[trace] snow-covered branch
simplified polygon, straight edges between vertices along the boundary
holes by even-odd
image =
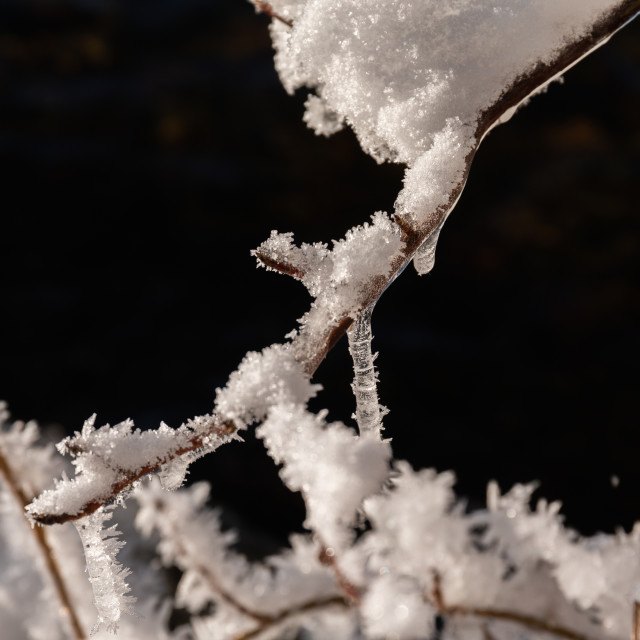
[[[95,416],[57,446],[60,453],[72,455],[76,476],[59,480],[52,489],[37,481],[29,492],[22,485],[32,472],[14,469],[0,442],[0,476],[19,504],[40,492],[27,508],[28,517],[42,525],[74,520],[84,545],[99,623],[115,631],[123,612],[132,612],[127,572],[114,557],[123,545],[115,539],[115,526],[104,529],[114,503],[120,503],[135,489],[138,503],[137,527],[151,540],[163,562],[183,572],[173,602],[186,610],[195,639],[284,638],[301,630],[311,638],[416,640],[434,635],[438,618],[446,620],[441,640],[514,637],[536,640],[552,635],[577,640],[624,640],[630,634],[640,582],[640,531],[584,539],[564,527],[557,505],[540,501],[531,508],[532,486],[517,486],[503,495],[491,484],[486,509],[469,510],[453,494],[454,474],[412,469],[406,462],[393,460],[390,443],[380,438],[382,426],[371,343],[371,312],[379,297],[413,260],[421,274],[433,269],[438,234],[462,192],[475,152],[487,132],[510,117],[517,107],[611,36],[640,10],[640,0],[498,0],[494,2],[422,0],[276,0],[252,4],[275,19],[271,27],[278,71],[287,91],[311,87],[305,120],[318,134],[329,135],[346,124],[353,128],[364,150],[378,160],[404,163],[408,169],[392,215],[380,211],[333,243],[294,244],[293,234],[275,232],[253,252],[262,266],[301,280],[314,300],[287,343],[248,353],[217,394],[212,414],[192,419],[178,428],[135,429],[132,421],[95,428]],[[286,486],[304,496],[308,535],[291,538],[291,549],[261,563],[251,563],[233,550],[234,537],[205,506],[209,490],[201,485],[169,494],[183,484],[190,462],[233,440],[254,423]],[[348,424],[326,422],[327,411],[311,414],[307,403],[321,389],[310,380],[325,355],[347,331],[354,362],[359,436]],[[72,596],[64,592],[64,577],[38,526],[33,530],[48,561],[44,570],[57,585],[62,606],[71,609]],[[160,483],[142,486],[141,480],[156,471]],[[76,637],[82,637],[81,622],[71,622]]]

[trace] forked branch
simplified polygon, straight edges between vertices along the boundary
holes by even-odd
[[[391,263],[391,270],[384,276],[374,276],[359,289],[357,299],[342,307],[334,305],[328,316],[333,320],[321,330],[311,331],[303,327],[293,340],[291,346],[296,358],[307,375],[311,377],[330,350],[347,331],[355,318],[365,310],[372,307],[387,287],[408,265],[421,245],[439,226],[458,200],[464,186],[475,152],[483,137],[508,112],[605,41],[640,12],[640,0],[624,0],[592,27],[589,33],[579,40],[567,43],[555,56],[553,60],[538,64],[507,87],[496,102],[484,109],[476,123],[470,123],[475,129],[475,145],[467,155],[461,179],[451,189],[446,203],[424,218],[425,222],[415,227],[399,216],[394,219],[401,232],[402,246]],[[162,465],[202,447],[204,437],[218,435],[222,430],[227,436],[236,431],[237,426],[214,415],[208,432],[196,434],[190,442],[166,459],[146,466],[133,474],[124,474],[112,487],[108,495],[99,495],[88,501],[83,508],[75,513],[55,514],[41,513],[33,514],[33,518],[44,525],[80,518],[93,512],[102,505],[113,500],[140,478],[158,469]],[[293,265],[273,263],[267,266],[300,278],[304,275]],[[268,3],[254,0],[256,7],[291,27],[291,21],[275,14]],[[317,302],[313,312],[323,314],[322,304]],[[326,300],[323,304],[330,305],[336,301]]]

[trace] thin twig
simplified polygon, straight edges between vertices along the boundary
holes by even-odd
[[[56,593],[60,601],[62,611],[76,640],[83,640],[87,637],[80,623],[61,573],[60,568],[47,539],[45,529],[40,526],[32,526],[25,516],[25,524],[33,534],[37,545],[43,557],[48,574],[52,581]],[[0,474],[20,508],[24,516],[24,510],[30,501],[21,489],[15,478],[9,463],[0,446]]]
[[[187,445],[176,450],[151,464],[146,465],[134,473],[123,473],[122,477],[112,485],[110,495],[106,497],[102,496],[86,503],[77,513],[43,514],[31,512],[31,517],[37,522],[44,525],[59,524],[70,521],[77,520],[93,513],[102,506],[110,502],[123,492],[129,490],[136,481],[152,472],[157,470],[162,466],[186,454],[206,446],[207,440],[212,436],[222,437],[230,435],[237,431],[236,425],[230,421],[223,421],[212,415],[211,426],[206,432],[194,436]]]
[[[293,27],[293,22],[290,20],[282,16],[277,14],[273,9],[270,4],[261,0],[251,0],[254,5],[258,11],[264,13],[270,17],[280,21],[287,26],[291,28]]]
[[[234,595],[221,586],[213,572],[208,568],[198,564],[196,559],[195,567],[200,575],[204,578],[212,592],[221,600],[244,615],[253,619],[259,624],[266,624],[270,622],[272,617],[252,610],[237,600]],[[189,558],[188,550],[178,541],[182,538],[173,526],[172,528],[173,534],[172,536],[173,542],[177,550],[178,566],[180,557]],[[168,518],[167,522],[171,522]]]
[[[431,595],[432,601],[440,615],[447,616],[459,615],[501,620],[515,623],[537,631],[541,631],[571,640],[589,640],[588,637],[572,630],[526,614],[505,610],[486,608],[465,607],[457,605],[447,605],[444,600],[441,588],[441,578],[436,572],[433,579],[433,589]]]
[[[348,600],[341,596],[331,596],[324,599],[311,601],[273,615],[262,613],[239,601],[234,593],[222,586],[214,571],[198,562],[199,558],[195,558],[195,562],[189,566],[191,570],[195,569],[206,582],[216,597],[243,615],[252,619],[256,625],[256,628],[240,636],[235,640],[242,640],[253,637],[269,628],[282,623],[288,619],[313,610],[335,605],[350,606]],[[176,548],[176,565],[183,570],[188,562],[180,563],[180,557],[192,560],[187,549],[180,543],[181,537],[180,532],[172,526],[170,534]],[[169,524],[170,519],[164,521]]]
[[[335,606],[348,607],[349,603],[339,596],[334,596],[323,600],[313,601],[305,604],[293,609],[285,611],[278,615],[270,618],[265,618],[264,622],[256,628],[250,631],[237,636],[234,640],[249,640],[256,637],[260,634],[269,629],[285,623],[289,620],[301,615]]]
[[[551,80],[571,67],[582,58],[605,42],[621,28],[640,13],[640,0],[624,0],[615,8],[606,14],[599,22],[595,23],[588,34],[573,42],[569,42],[551,62],[540,62],[527,73],[520,76],[505,90],[497,101],[483,112],[478,122],[479,140],[505,112],[518,105],[535,91],[546,84]]]
[[[640,634],[640,602],[636,601],[635,600],[633,608],[633,615],[632,640],[639,640]]]
[[[202,565],[195,567],[207,583],[212,592],[220,599],[240,613],[252,619],[257,626],[251,631],[240,636],[235,640],[243,640],[254,637],[267,629],[282,623],[291,618],[313,610],[335,605],[348,606],[349,602],[341,596],[334,596],[321,600],[314,600],[284,611],[276,615],[272,615],[261,613],[240,602],[233,593],[224,588],[220,583],[213,571]],[[176,533],[173,538],[178,550],[178,554],[187,557],[187,550],[176,541],[181,537]]]
[[[266,267],[301,280],[305,274],[302,269],[281,259],[274,258],[262,252],[256,250],[251,253]]]
[[[361,596],[357,587],[350,582],[342,572],[336,561],[334,549],[325,545],[320,543],[321,547],[318,558],[322,564],[331,568],[336,579],[337,584],[345,595],[347,599],[352,605],[359,606],[361,601]]]

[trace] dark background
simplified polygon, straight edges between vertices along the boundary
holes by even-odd
[[[309,305],[308,295],[299,283],[255,268],[250,252],[275,229],[295,232],[298,241],[331,241],[378,210],[390,211],[401,184],[402,167],[377,165],[362,152],[350,131],[319,139],[301,121],[305,92],[287,97],[274,72],[266,19],[241,0],[17,0],[0,4],[0,155],[3,201],[0,231],[0,292],[2,303],[0,391],[16,417],[77,430],[93,411],[101,424],[133,417],[140,428],[173,425],[212,409],[215,388],[223,385],[246,351],[281,341]],[[382,298],[374,316],[375,348],[380,351],[380,400],[392,410],[385,422],[396,455],[416,465],[456,470],[460,492],[481,504],[487,480],[496,478],[504,489],[519,481],[541,481],[540,495],[562,500],[569,524],[586,533],[631,525],[639,516],[640,384],[640,226],[636,193],[640,171],[640,25],[634,23],[483,142],[462,199],[441,235],[435,272],[421,279],[410,269]],[[301,500],[280,487],[275,467],[250,435],[246,444],[232,444],[197,464],[192,476],[212,478],[214,499],[246,533],[252,530],[265,548],[302,524]],[[325,389],[313,407],[329,407],[329,418],[348,421],[353,407],[347,346],[341,342],[317,373]]]

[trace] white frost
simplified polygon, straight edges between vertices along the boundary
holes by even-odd
[[[291,490],[302,491],[307,507],[306,526],[320,535],[324,544],[341,549],[351,536],[350,528],[353,524],[362,501],[368,496],[380,490],[388,474],[388,463],[391,453],[389,443],[380,441],[377,433],[365,433],[359,437],[341,423],[324,424],[324,413],[313,415],[300,406],[280,405],[271,411],[268,418],[257,431],[257,435],[263,439],[270,454],[277,463],[284,464],[280,475]]]
[[[116,555],[125,543],[117,540],[117,524],[105,529],[104,524],[110,520],[113,515],[107,507],[102,507],[93,514],[74,523],[82,541],[87,565],[87,570],[94,596],[94,602],[98,612],[98,619],[92,631],[92,636],[103,626],[109,631],[116,633],[122,612],[134,615],[132,607],[137,598],[127,595],[130,589],[125,580],[131,571],[123,567],[116,559]]]
[[[69,453],[76,457],[73,461],[76,471],[75,477],[70,479],[65,476],[51,489],[44,491],[28,506],[27,511],[34,518],[42,514],[52,516],[82,513],[86,505],[94,501],[104,502],[113,496],[113,488],[119,480],[139,474],[142,470],[159,464],[164,465],[161,474],[166,479],[168,488],[175,488],[182,483],[188,464],[202,455],[233,439],[233,434],[212,435],[210,431],[219,421],[211,416],[196,417],[174,430],[162,422],[158,429],[143,431],[134,428],[134,422],[128,419],[112,427],[106,425],[95,429],[95,414],[84,423],[82,430],[60,442],[58,446],[59,453]],[[178,456],[180,451],[190,448],[194,438],[199,438],[201,447]]]
[[[264,349],[261,353],[249,352],[244,358],[236,371],[231,374],[226,387],[217,390],[216,401],[216,412],[225,419],[233,420],[239,427],[263,418],[271,407],[283,402],[306,403],[322,387],[310,383],[308,376],[304,374],[301,365],[297,362],[288,346],[276,344]]]

